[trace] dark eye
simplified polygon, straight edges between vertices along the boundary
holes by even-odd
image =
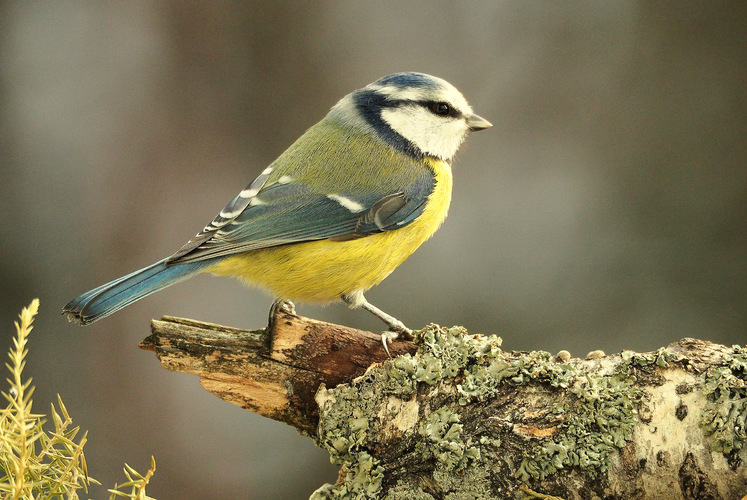
[[[439,116],[449,116],[452,112],[452,108],[448,103],[444,102],[434,102],[429,104],[429,110],[433,113]]]

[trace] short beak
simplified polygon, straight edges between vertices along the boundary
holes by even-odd
[[[467,123],[470,131],[478,131],[486,129],[492,127],[491,123],[483,118],[475,114],[468,116]]]

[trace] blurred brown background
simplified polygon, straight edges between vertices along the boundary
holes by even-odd
[[[68,324],[58,311],[77,294],[170,254],[213,217],[218,210],[343,95],[395,70],[418,70],[443,77],[458,87],[494,128],[470,137],[454,164],[455,192],[449,219],[439,233],[367,298],[414,328],[433,322],[503,336],[506,349],[568,349],[577,356],[591,350],[652,349],[689,335],[724,343],[745,343],[747,322],[747,13],[745,2],[298,2],[0,2],[0,204],[3,214],[0,315],[4,351],[13,333],[12,320],[34,296],[42,298],[27,371],[37,383],[36,408],[43,412],[59,392],[79,425],[89,430],[89,472],[109,487],[124,479],[120,470],[125,461],[144,472],[153,453],[159,466],[149,493],[160,500],[203,498],[307,498],[313,489],[337,476],[325,453],[290,428],[231,406],[203,391],[196,378],[162,371],[153,355],[135,347],[149,332],[149,319],[168,313],[250,328],[263,327],[271,298],[231,280],[201,277],[158,294],[86,329]],[[340,306],[300,306],[302,314],[365,328],[381,328],[371,315]],[[103,486],[88,496],[106,498]]]

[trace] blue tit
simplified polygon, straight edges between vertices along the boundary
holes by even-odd
[[[100,320],[138,300],[199,273],[237,277],[245,283],[268,290],[278,298],[274,305],[292,308],[291,300],[321,303],[342,301],[352,308],[361,307],[379,317],[387,325],[391,339],[412,333],[403,323],[367,302],[364,293],[382,281],[440,227],[448,212],[452,188],[451,161],[468,132],[489,128],[492,124],[474,113],[461,93],[445,80],[421,73],[405,72],[388,75],[343,97],[322,120],[310,128],[241,192],[206,226],[174,254],[147,267],[86,292],[66,305],[63,310],[70,320],[85,325]]]

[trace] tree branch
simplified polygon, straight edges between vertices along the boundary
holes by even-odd
[[[169,370],[198,375],[204,388],[220,398],[261,415],[292,425],[307,434],[315,435],[318,424],[318,409],[314,397],[321,383],[330,388],[363,374],[368,367],[387,358],[379,337],[373,333],[293,315],[279,310],[269,328],[270,334],[264,329],[249,331],[188,319],[165,316],[160,320],[152,320],[152,334],[140,343],[140,348],[155,351],[163,367]],[[393,356],[418,350],[411,342],[394,342],[389,349]]]
[[[462,329],[431,326],[418,333],[416,343],[396,342],[390,348],[395,359],[388,359],[376,334],[278,312],[268,330],[247,331],[170,317],[152,323],[153,332],[140,346],[155,351],[165,369],[198,374],[204,387],[221,398],[265,416],[293,425],[328,450],[341,469],[337,484],[322,486],[311,498],[384,498],[391,499],[512,498],[524,495],[552,495],[564,498],[740,498],[747,493],[747,432],[747,349],[687,339],[649,353],[624,352],[609,356],[599,352],[587,359],[572,358],[566,351],[553,356],[545,352],[503,352],[499,338],[468,334]]]

